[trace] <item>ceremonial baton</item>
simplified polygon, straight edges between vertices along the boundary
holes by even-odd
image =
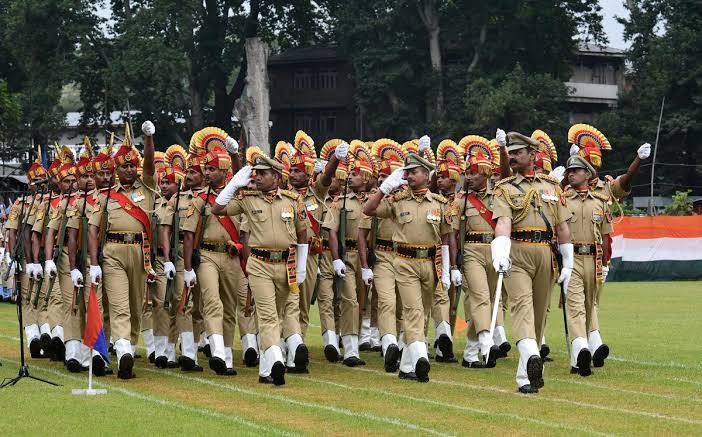
[[[502,291],[502,285],[505,272],[500,270],[498,277],[498,279],[495,294],[495,298],[489,332],[490,338],[493,338],[494,333],[497,319],[498,312],[500,308],[500,303]],[[486,363],[489,358],[490,350],[489,348],[486,356],[485,361]]]

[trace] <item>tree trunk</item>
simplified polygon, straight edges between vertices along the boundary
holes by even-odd
[[[422,0],[418,8],[419,15],[428,33],[430,58],[431,63],[437,83],[436,88],[436,95],[434,103],[434,113],[431,119],[436,120],[440,119],[443,115],[444,109],[444,98],[442,68],[442,60],[440,42],[440,34],[439,17],[436,0]]]
[[[238,117],[247,135],[247,144],[257,146],[272,155],[269,140],[269,123],[270,115],[269,82],[267,72],[267,63],[269,52],[268,45],[258,37],[253,38],[247,38],[245,44],[247,71],[244,89],[241,96],[234,105],[234,115]]]

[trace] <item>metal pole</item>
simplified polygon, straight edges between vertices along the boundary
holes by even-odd
[[[661,125],[665,101],[665,96],[663,96],[659,118],[656,136],[652,161],[651,173],[650,186],[649,211],[649,215],[653,215],[653,205],[654,183],[655,165],[657,153],[657,148],[658,144]]]

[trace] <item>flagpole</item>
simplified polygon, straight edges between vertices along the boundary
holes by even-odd
[[[93,365],[93,358],[92,360],[93,354],[93,348],[90,348],[90,354],[89,371],[88,369],[89,374],[88,387],[88,392],[93,392],[92,385],[93,370],[92,372]]]

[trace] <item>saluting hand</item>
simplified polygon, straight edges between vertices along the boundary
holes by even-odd
[[[155,128],[154,124],[150,121],[145,121],[142,125],[142,132],[147,136],[153,136],[155,133]]]

